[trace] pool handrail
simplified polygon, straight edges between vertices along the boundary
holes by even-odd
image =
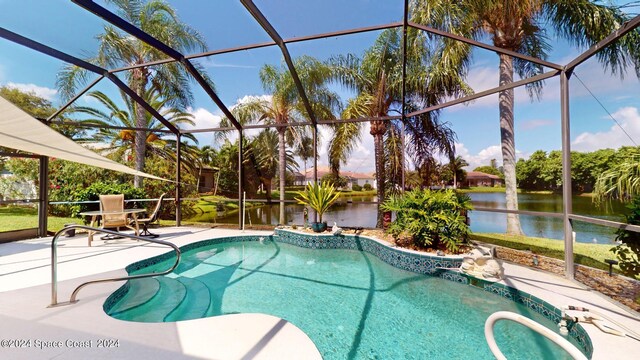
[[[576,347],[563,337],[544,326],[526,317],[516,313],[505,311],[498,311],[489,316],[485,323],[485,336],[490,349],[497,360],[505,360],[507,359],[499,349],[494,336],[494,325],[499,320],[510,320],[526,326],[531,329],[544,336],[559,346],[568,353],[573,359],[580,360],[587,360],[587,357]]]
[[[161,272],[111,278],[93,280],[85,282],[76,287],[72,293],[68,304],[72,304],[77,302],[76,298],[79,291],[87,285],[99,283],[121,281],[164,275],[171,273],[179,264],[181,256],[181,251],[176,245],[170,242],[134,235],[126,235],[126,237],[172,247],[176,254],[176,260],[172,267],[165,271]],[[51,303],[49,307],[65,304],[57,302],[57,242],[60,236],[71,229],[81,229],[109,234],[118,236],[123,234],[116,231],[82,225],[73,224],[65,227],[57,232],[54,236],[51,243],[51,276],[52,281],[51,294]]]

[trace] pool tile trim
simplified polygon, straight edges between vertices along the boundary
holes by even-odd
[[[251,235],[243,236],[232,236],[199,241],[180,247],[182,252],[205,246],[228,242],[238,242],[274,240],[301,247],[315,249],[346,249],[364,251],[376,256],[390,265],[407,271],[434,276],[447,280],[476,287],[488,292],[523,305],[557,324],[560,320],[561,314],[560,309],[539,298],[527,293],[500,283],[491,282],[461,273],[457,270],[462,262],[463,256],[436,256],[401,248],[391,247],[388,243],[375,239],[357,235],[310,234],[286,229],[276,229],[274,235],[262,236]],[[593,352],[592,342],[583,327],[579,324],[575,324],[570,330],[569,336],[575,339],[587,356],[591,359]],[[174,252],[170,252],[133,263],[126,267],[126,271],[130,273],[166,260],[174,258]],[[126,294],[129,286],[127,282],[107,298],[103,306],[106,313]]]

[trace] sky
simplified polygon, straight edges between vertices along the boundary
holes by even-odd
[[[596,59],[592,58],[577,68],[570,82],[571,150],[584,151],[640,144],[640,82],[632,71],[622,79],[605,71]],[[0,0],[0,26],[4,28],[80,58],[95,56],[97,44],[95,37],[102,32],[105,22],[67,0]],[[254,2],[284,39],[289,38],[401,21],[403,0],[300,1],[296,0],[263,0]],[[203,35],[210,50],[220,49],[270,41],[268,36],[237,0],[174,0],[168,2],[175,8],[180,18]],[[459,105],[443,110],[439,119],[448,123],[457,134],[456,151],[471,164],[467,170],[490,163],[492,158],[501,162],[499,120],[497,94],[463,105]],[[552,151],[561,148],[559,78],[551,78],[545,82],[541,99],[532,101],[524,89],[516,89],[515,105],[516,149],[519,157],[526,158],[536,150]],[[265,63],[281,67],[282,55],[277,46],[197,59],[215,84],[216,91],[226,106],[230,107],[249,96],[268,96],[260,84],[258,72]],[[64,63],[0,38],[0,84],[30,91],[50,100],[57,106],[62,105],[56,88],[56,75]],[[372,45],[379,32],[366,33],[290,44],[289,51],[293,57],[308,55],[324,60],[333,55],[352,53],[359,56]],[[467,81],[476,92],[498,86],[498,55],[478,48],[474,53]],[[222,112],[200,88],[194,86],[194,104],[189,110],[194,116],[197,128],[210,128],[218,125]],[[343,169],[360,172],[374,172],[373,141],[366,123],[361,140]],[[552,47],[548,60],[565,65],[586,49],[573,47],[549,33],[549,42]],[[328,129],[320,127],[320,164],[327,164],[326,146],[332,134]],[[94,88],[117,97],[115,87],[107,81],[102,81]],[[210,134],[198,134],[199,145],[217,145]],[[336,86],[336,90],[345,102],[353,93]],[[94,100],[84,97],[79,100],[80,105],[99,106]],[[628,10],[635,13],[640,12],[637,7]]]

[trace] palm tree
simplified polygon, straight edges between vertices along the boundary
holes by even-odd
[[[75,107],[72,111],[89,116],[79,122],[100,126],[135,127],[138,120],[136,116],[137,105],[123,91],[121,94],[125,107],[121,108],[111,99],[101,91],[89,92],[88,96],[96,100],[105,107],[107,111],[90,107]],[[93,143],[109,144],[100,150],[116,158],[121,158],[131,157],[137,147],[135,143],[136,131],[132,130],[120,130],[101,127],[89,141]],[[194,125],[193,115],[172,107],[168,107],[168,101],[160,98],[159,92],[152,88],[145,92],[142,97],[152,106],[158,110],[171,123],[177,127],[184,125]],[[176,142],[172,136],[164,139],[165,133],[143,132],[145,136],[145,152],[149,152],[166,160],[175,161]],[[182,154],[185,160],[185,164],[191,171],[195,169],[198,156],[197,148],[182,143],[183,149]],[[142,126],[151,129],[161,129],[165,126],[145,111]],[[190,133],[183,136],[197,144],[197,139]]]
[[[248,155],[266,192],[267,201],[270,203],[272,198],[271,194],[272,182],[273,178],[278,174],[279,166],[279,141],[277,132],[267,129],[260,132],[251,142],[249,146],[250,151]],[[286,151],[286,167],[287,171],[292,172],[297,171],[298,165],[295,161],[291,151]]]
[[[264,97],[254,97],[235,106],[232,111],[239,122],[243,125],[260,122],[268,124],[285,125],[298,122],[302,122],[308,117],[291,75],[285,66],[277,67],[270,65],[264,65],[260,71],[260,79],[265,90],[272,95]],[[339,107],[338,96],[329,90],[326,85],[326,80],[329,76],[329,69],[318,61],[310,57],[304,56],[295,60],[295,65],[315,114],[319,119],[330,119],[334,117],[333,111]],[[291,145],[294,140],[302,137],[297,127],[291,126],[277,126],[279,150],[278,166],[280,201],[280,225],[285,223],[284,201],[285,197],[286,164],[287,158],[286,149],[287,137]],[[228,119],[223,118],[220,126],[228,126]]]
[[[116,7],[119,16],[179,52],[206,51],[205,40],[197,31],[180,22],[175,10],[162,0],[110,0]],[[168,105],[186,108],[192,102],[192,95],[189,89],[189,79],[186,69],[177,62],[167,64],[138,68],[126,73],[128,84],[140,97],[151,88],[157,89],[164,99],[169,99]],[[99,46],[97,56],[87,61],[103,67],[112,68],[136,65],[166,58],[166,54],[127,34],[119,31],[111,25],[105,25],[103,34],[98,35]],[[76,93],[76,87],[87,82],[87,71],[72,65],[66,65],[57,76],[57,85],[64,101],[69,99]],[[136,131],[135,136],[135,170],[143,171],[144,167],[147,135],[144,131]],[[142,127],[146,124],[146,110],[135,104],[135,120],[131,126]],[[134,183],[136,187],[142,187],[142,177],[136,177]]]
[[[354,55],[338,56],[329,60],[334,73],[334,78],[348,88],[356,92],[357,96],[349,101],[342,116],[348,118],[363,117],[374,118],[386,116],[400,107],[402,96],[402,69],[401,32],[396,29],[383,31],[371,48],[367,50],[361,59]],[[407,55],[406,98],[408,110],[436,104],[442,97],[456,95],[467,90],[466,85],[459,80],[457,71],[444,71],[441,63],[436,63],[430,67],[426,66],[427,51],[412,32],[409,51]],[[441,150],[452,158],[454,152],[452,140],[454,136],[450,129],[438,122],[436,113],[429,113],[407,119],[405,124],[412,154],[420,162],[426,160],[434,150]],[[334,126],[334,134],[329,147],[329,163],[335,173],[346,160],[360,138],[364,123],[342,123]],[[379,205],[384,201],[386,180],[385,165],[384,137],[389,127],[389,122],[373,119],[370,123],[370,133],[374,138],[374,146],[378,204],[377,227],[382,227],[382,212]],[[396,122],[391,126],[401,126]],[[396,135],[387,139],[397,139]]]
[[[304,165],[304,171],[305,177],[307,172],[307,161],[313,158],[314,154],[314,149],[313,138],[307,135],[303,135],[298,139],[300,140],[295,142],[295,148],[294,155],[298,157],[303,161]]]
[[[553,0],[526,0],[520,1],[486,0],[449,1],[445,0],[412,0],[412,15],[415,22],[430,26],[473,39],[490,38],[495,46],[546,60],[551,45],[547,42],[546,27],[551,27],[557,35],[578,46],[591,46],[621,26],[629,18],[617,7],[584,0],[557,1]],[[514,128],[514,90],[500,91],[499,101],[501,142],[506,191],[507,210],[518,210],[515,164],[516,160]],[[598,53],[598,60],[613,73],[624,73],[628,63],[633,62],[640,76],[640,64],[637,50],[640,46],[640,35],[637,31],[630,33],[622,40]],[[514,70],[522,79],[542,72],[542,66],[499,53],[500,86],[513,82]],[[467,65],[472,55],[472,46],[456,41],[446,41],[447,46],[443,51],[456,61]],[[507,214],[507,234],[522,234],[518,214]],[[540,95],[542,83],[528,84],[529,96]]]
[[[466,176],[466,171],[463,169],[470,164],[460,156],[456,156],[454,160],[449,163],[450,168],[453,175],[453,186],[456,190],[458,182],[463,181]]]
[[[597,179],[594,188],[594,201],[598,203],[611,198],[615,198],[621,201],[629,201],[640,194],[640,156],[637,155],[603,172]]]

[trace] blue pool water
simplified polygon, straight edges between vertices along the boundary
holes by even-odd
[[[125,320],[150,322],[173,321],[236,313],[264,313],[284,318],[300,328],[312,339],[325,359],[493,359],[484,337],[484,321],[494,311],[505,310],[520,313],[555,330],[555,324],[525,307],[479,289],[434,277],[416,274],[392,267],[371,254],[354,250],[313,250],[267,240],[263,242],[232,242],[206,246],[185,252],[179,268],[168,276],[130,281],[129,291],[107,311],[111,316]],[[501,349],[509,359],[570,359],[567,355],[553,343],[515,323],[501,321],[496,326],[496,337]],[[144,273],[166,269],[174,260],[169,260],[133,272]]]

